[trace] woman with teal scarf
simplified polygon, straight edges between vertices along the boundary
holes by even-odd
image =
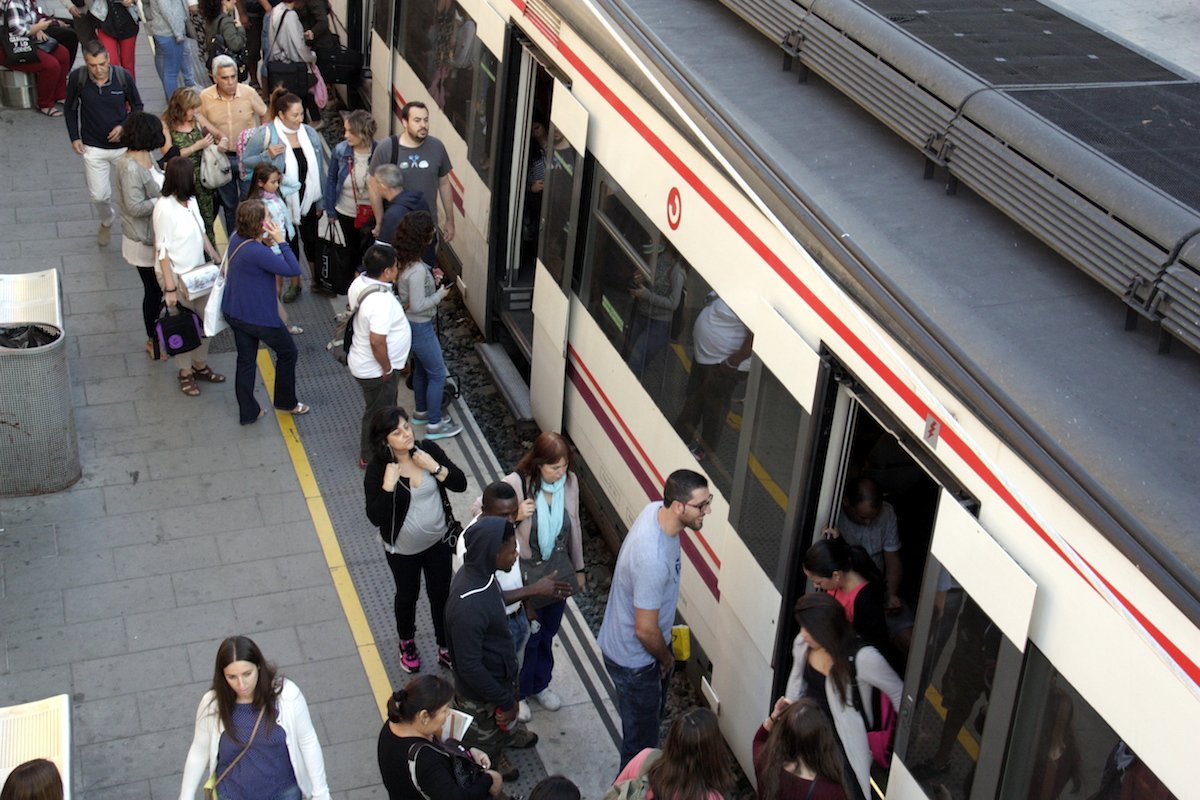
[[[523,576],[530,569],[552,560],[565,564],[556,579],[571,583],[571,576],[560,573],[574,571],[574,583],[581,592],[586,588],[579,509],[579,483],[572,469],[572,452],[565,438],[557,433],[543,431],[506,480],[516,488],[522,501],[517,514],[519,544]],[[531,697],[549,712],[561,708],[562,700],[550,687],[554,662],[552,646],[566,608],[566,599],[538,606],[535,618],[541,629],[531,634],[525,648],[524,661],[520,674],[520,716],[527,720],[530,713],[526,700]]]

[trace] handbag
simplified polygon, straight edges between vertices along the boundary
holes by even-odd
[[[266,709],[265,705],[260,711],[251,734],[242,750],[222,773],[218,776],[210,775],[209,779],[204,785],[203,790],[205,800],[219,800],[217,794],[216,787],[230,772],[248,751],[256,736]]]
[[[374,210],[370,204],[360,202],[357,184],[354,175],[354,155],[351,151],[348,156],[349,166],[347,178],[351,183],[353,195],[356,206],[356,211],[353,224],[356,229],[361,230],[374,226]]]
[[[325,231],[318,243],[317,280],[323,287],[340,295],[346,293],[355,276],[358,266],[354,256],[346,245],[339,221],[327,215]]]
[[[434,800],[415,782],[417,757],[422,750],[427,748],[431,751],[449,759],[455,784],[462,790],[472,786],[484,772],[483,767],[475,762],[468,749],[457,740],[449,739],[439,742],[419,742],[410,747],[408,755],[409,774],[414,777],[414,785],[427,800]]]
[[[39,61],[34,41],[27,35],[18,34],[4,24],[3,46],[5,57],[5,63],[10,66],[35,63]]]
[[[339,44],[337,47],[316,48],[317,63],[320,68],[326,82],[336,84],[352,84],[357,83],[363,64],[363,55],[361,51],[347,48]]]
[[[203,187],[213,190],[218,189],[228,184],[232,179],[232,173],[227,156],[222,152],[216,144],[211,144],[202,151],[200,170],[200,181]]]
[[[176,277],[176,282],[179,293],[182,298],[190,302],[194,301],[209,294],[220,272],[219,266],[212,263],[207,263],[191,267],[180,267],[172,260],[172,270]],[[189,210],[200,231],[202,239],[206,237],[205,227],[197,209],[189,203]]]
[[[312,93],[315,102],[318,108],[324,109],[328,102],[328,89],[321,73],[317,65],[314,63],[309,65],[311,74],[315,80],[312,86]]]
[[[210,292],[204,315],[204,332],[206,336],[211,337],[216,336],[228,327],[228,323],[225,319],[222,309],[227,272],[233,258],[246,245],[252,240],[245,240],[231,253],[227,250],[215,282]]]
[[[449,546],[452,551],[456,550],[458,540],[464,530],[462,524],[458,522],[454,515],[447,495],[444,489],[440,486],[438,486],[445,519],[447,531],[442,540]]]
[[[155,322],[153,344],[155,360],[162,360],[167,357],[189,352],[199,347],[205,334],[199,316],[185,306],[177,305],[173,313],[164,302],[159,317]]]

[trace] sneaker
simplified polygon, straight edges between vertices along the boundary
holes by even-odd
[[[491,767],[501,775],[503,782],[511,782],[516,781],[519,777],[519,769],[511,762],[506,753],[502,753]]]
[[[281,299],[283,303],[288,304],[292,303],[297,299],[301,292],[301,287],[299,283],[289,283],[285,288],[282,294]]]
[[[421,667],[421,662],[418,650],[414,640],[401,640],[399,644],[400,656],[400,666],[406,672],[411,674],[419,671]]]
[[[101,224],[97,232],[97,244],[101,247],[106,247],[109,245],[111,237],[111,224],[107,225]]]
[[[530,721],[532,716],[531,709],[527,701],[525,700],[520,700],[518,708],[517,721],[521,723],[525,723]]]
[[[445,415],[440,422],[435,424],[431,423],[426,426],[425,434],[425,438],[429,440],[433,440],[452,437],[458,434],[463,430],[462,426],[454,421],[449,415]]]
[[[438,664],[448,669],[453,670],[453,665],[448,647],[439,647],[438,649],[437,660]]]
[[[561,698],[550,688],[546,688],[542,692],[532,695],[532,698],[538,702],[542,707],[548,711],[558,711],[563,705]]]
[[[413,426],[422,426],[428,424],[428,412],[414,411],[410,418],[410,424]]]
[[[537,734],[531,731],[523,725],[510,730],[508,747],[515,749],[523,749],[531,747],[537,744],[539,738]]]

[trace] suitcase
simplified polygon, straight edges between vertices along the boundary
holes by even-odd
[[[326,83],[343,84],[354,84],[358,82],[363,62],[363,56],[360,51],[347,48],[339,45],[338,47],[316,49],[317,64]]]

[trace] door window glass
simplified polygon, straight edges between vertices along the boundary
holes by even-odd
[[[992,687],[1003,641],[1002,632],[969,595],[965,593],[949,572],[941,567],[934,600],[934,613],[917,688],[912,727],[905,754],[905,762],[930,797],[964,800],[970,796]]]
[[[549,132],[546,147],[531,154],[531,158],[541,162],[531,165],[531,175],[542,174],[542,244],[540,252],[544,264],[557,283],[561,285],[571,240],[571,208],[577,177],[582,167],[582,158],[558,129],[552,125]]]
[[[1046,657],[1030,644],[1026,667],[1003,784],[1002,797],[1012,800],[1053,800],[1076,797],[1106,800],[1173,800],[1174,796],[1130,747],[1109,726],[1090,704],[1055,670]]]

